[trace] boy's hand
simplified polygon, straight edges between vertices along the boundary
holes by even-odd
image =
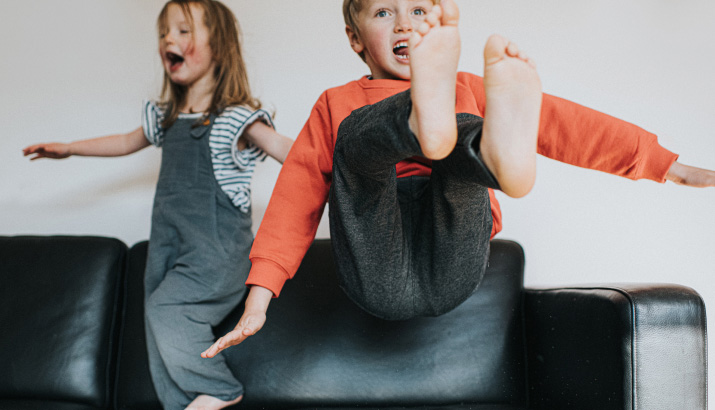
[[[205,351],[201,353],[201,357],[206,358],[212,358],[217,355],[220,351],[243,342],[247,338],[255,334],[262,328],[266,320],[266,312],[273,295],[272,291],[259,286],[252,286],[245,304],[245,311],[235,328],[224,336],[220,338],[210,347]]]
[[[675,162],[671,167],[665,178],[677,184],[694,187],[715,187],[715,172],[700,168],[690,166]]]
[[[233,331],[220,338],[208,349],[201,354],[201,357],[206,358],[212,358],[221,351],[231,346],[239,344],[249,337],[253,335],[261,329],[266,319],[265,313],[259,312],[250,312],[246,311],[241,318]]]
[[[69,148],[69,144],[59,143],[44,143],[30,146],[23,149],[23,155],[28,156],[34,154],[36,155],[29,159],[34,160],[41,158],[63,159],[72,155]]]

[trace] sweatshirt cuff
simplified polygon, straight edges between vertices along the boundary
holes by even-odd
[[[666,177],[673,163],[678,159],[678,155],[671,152],[656,142],[654,142],[643,157],[643,160],[639,174],[637,179],[649,179],[663,184],[666,180]]]
[[[286,281],[290,278],[280,265],[270,260],[261,258],[251,259],[252,265],[246,284],[248,286],[255,285],[263,287],[273,292],[274,298],[278,297]]]

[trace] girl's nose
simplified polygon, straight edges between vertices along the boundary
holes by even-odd
[[[174,43],[174,39],[171,30],[168,30],[164,35],[163,40],[165,43],[166,44],[170,44]]]

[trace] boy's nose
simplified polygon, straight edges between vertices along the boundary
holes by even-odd
[[[411,32],[412,30],[412,23],[410,19],[406,16],[401,16],[400,14],[395,21],[395,31],[396,33],[403,32]]]

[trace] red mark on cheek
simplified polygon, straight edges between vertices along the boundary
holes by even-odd
[[[195,47],[193,43],[194,42],[190,43],[184,53],[185,56],[193,56],[195,53]]]

